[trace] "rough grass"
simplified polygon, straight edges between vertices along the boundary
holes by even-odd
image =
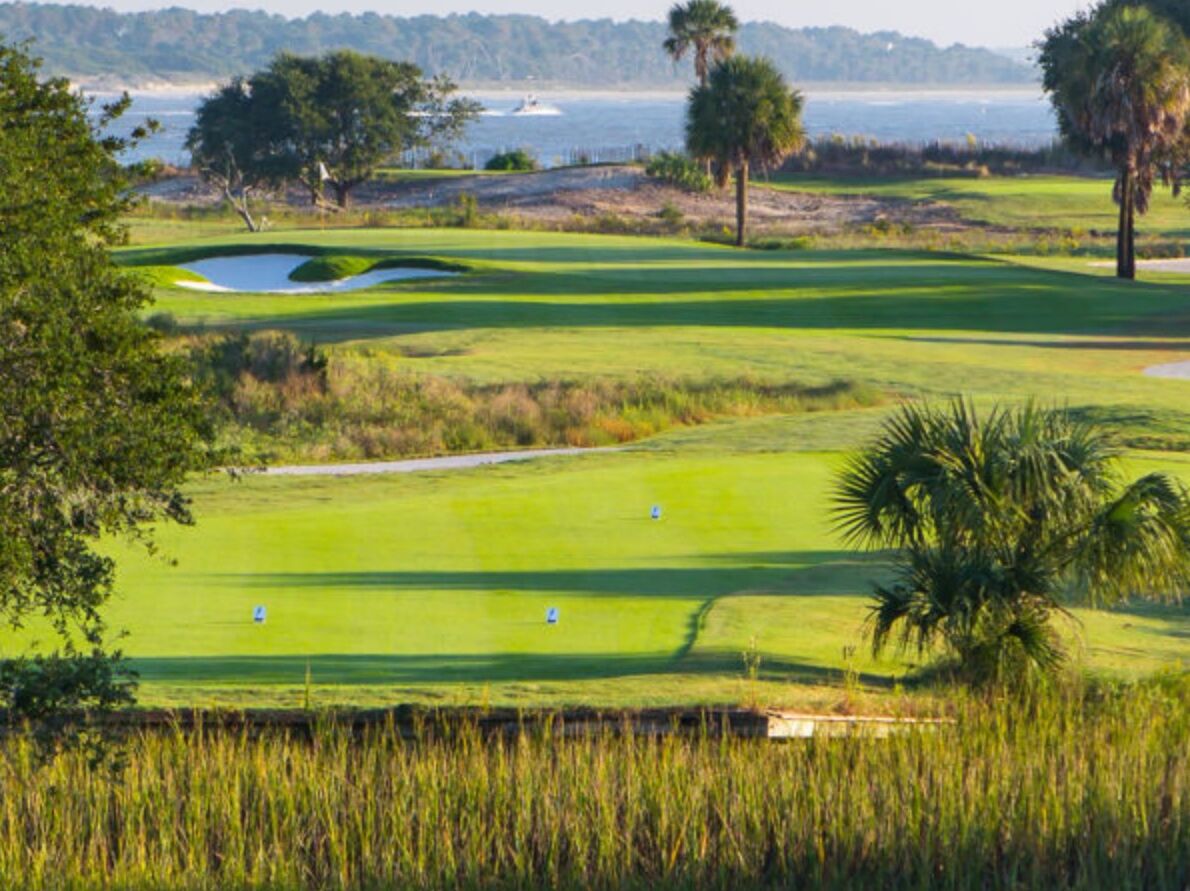
[[[912,201],[938,201],[951,205],[968,222],[1025,230],[1057,229],[1082,234],[1097,231],[1115,235],[1119,210],[1113,202],[1111,177],[1033,176],[969,178],[824,176],[803,174],[782,174],[771,177],[769,187],[794,191],[840,195],[870,195]],[[1168,189],[1155,189],[1150,211],[1137,219],[1138,238],[1168,238],[1185,246],[1190,236],[1190,219],[1182,198],[1174,198]]]
[[[199,378],[217,398],[224,416],[224,435],[244,462],[311,461],[393,458],[516,448],[609,446],[636,441],[673,427],[703,424],[717,418],[843,410],[879,404],[885,398],[874,389],[839,381],[816,387],[746,378],[697,380],[650,375],[633,379],[557,380],[510,384],[484,384],[416,373],[386,354],[363,356],[339,353],[329,357],[287,334],[267,331],[244,335],[187,337],[173,345],[189,354]]]
[[[958,723],[881,740],[818,739],[779,745],[760,740],[602,735],[563,740],[543,733],[487,742],[465,727],[446,740],[402,739],[390,729],[374,729],[359,739],[328,723],[312,740],[211,730],[137,735],[129,744],[126,769],[117,779],[89,769],[79,754],[39,763],[24,740],[8,739],[0,752],[0,889],[147,888],[205,889],[546,888],[578,889],[949,888],[955,891],[1181,889],[1190,881],[1190,705],[1184,680],[1127,690],[1064,690],[1023,703],[960,702],[952,711]]]

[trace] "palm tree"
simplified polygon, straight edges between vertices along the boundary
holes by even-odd
[[[750,169],[755,164],[770,165],[778,163],[804,143],[801,115],[803,104],[801,94],[789,88],[775,66],[767,59],[736,56],[718,64],[711,70],[706,83],[692,89],[688,105],[686,129],[687,146],[693,156],[712,159],[725,174],[735,171],[737,191],[737,246],[745,243],[748,206],[748,184]]]
[[[1170,162],[1184,152],[1190,117],[1190,43],[1182,30],[1144,7],[1110,3],[1091,12],[1080,14],[1046,34],[1040,58],[1045,89],[1051,94],[1061,132],[1072,146],[1091,156],[1109,157],[1117,172],[1113,193],[1120,209],[1117,244],[1117,276],[1129,279],[1135,278],[1135,215],[1145,213],[1157,177],[1172,178],[1176,172]]]
[[[668,16],[668,36],[662,45],[676,64],[692,51],[696,77],[705,87],[711,64],[727,60],[735,51],[735,36],[740,24],[731,8],[714,0],[687,0],[686,4],[675,4],[670,10]]]
[[[895,549],[895,581],[875,588],[868,631],[877,654],[895,637],[900,647],[926,652],[940,645],[957,661],[965,676],[974,680],[1009,680],[1056,667],[1064,658],[1063,647],[1049,619],[1076,593],[1095,603],[1113,603],[1134,595],[1176,598],[1190,592],[1190,493],[1171,479],[1156,472],[1126,485],[1119,480],[1116,456],[1102,432],[1059,411],[1046,411],[1033,405],[981,415],[969,404],[958,400],[943,410],[908,405],[890,420],[876,443],[844,467],[834,499],[841,532],[856,544]]]

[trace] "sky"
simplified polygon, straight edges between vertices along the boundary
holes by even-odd
[[[738,15],[745,20],[770,20],[790,27],[844,25],[863,31],[895,30],[907,35],[926,37],[944,45],[959,42],[975,46],[1024,47],[1039,37],[1047,26],[1089,4],[1089,0],[852,0],[832,0],[826,3],[807,0],[730,0]],[[554,19],[572,19],[596,17],[662,19],[672,0],[602,0],[597,4],[552,0],[232,0],[169,0],[58,0],[115,8],[123,11],[151,9],[175,5],[211,12],[235,7],[261,9],[296,17],[320,10],[328,13],[373,11],[396,15],[437,14],[456,12],[527,13]]]

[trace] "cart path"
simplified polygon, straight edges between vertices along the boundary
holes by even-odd
[[[585,448],[584,447],[559,448],[496,452],[391,461],[335,464],[279,466],[265,468],[262,473],[273,476],[350,476],[372,474],[412,473],[426,471],[465,469],[488,465],[525,461],[550,457],[622,451],[620,447]]]

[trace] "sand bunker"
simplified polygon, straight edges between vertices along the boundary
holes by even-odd
[[[1141,269],[1156,272],[1179,273],[1190,274],[1190,257],[1183,258],[1138,260],[1136,265]],[[1116,264],[1112,261],[1097,261],[1090,264],[1095,267],[1104,268],[1114,268]]]
[[[181,268],[202,276],[205,281],[177,281],[178,286],[194,290],[225,293],[240,292],[279,294],[317,294],[358,290],[389,282],[450,276],[456,274],[433,269],[409,268],[385,268],[338,280],[318,282],[295,282],[288,276],[311,257],[292,254],[256,254],[230,257],[217,257],[182,265]]]
[[[1146,368],[1143,373],[1147,376],[1163,378],[1181,379],[1190,380],[1190,360],[1178,362],[1169,363],[1153,366]]]

